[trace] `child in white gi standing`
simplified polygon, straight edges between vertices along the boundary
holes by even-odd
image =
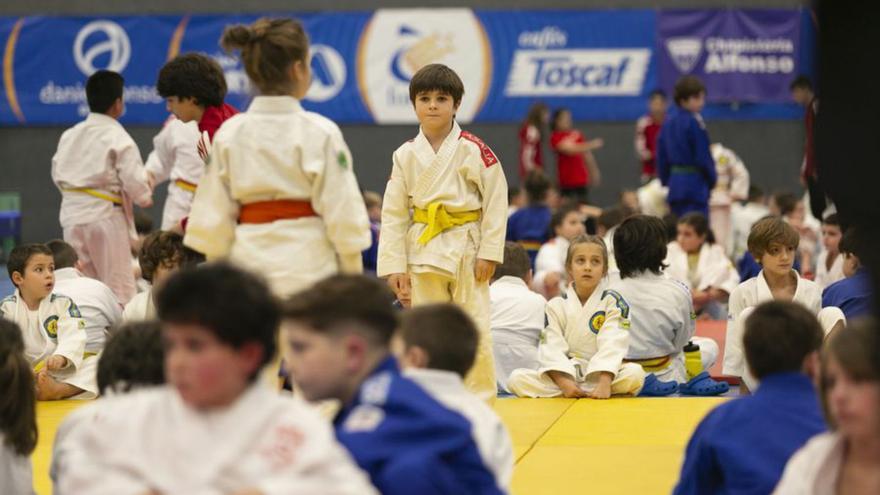
[[[507,215],[507,184],[500,162],[492,150],[477,137],[461,129],[454,118],[464,92],[463,83],[454,71],[442,64],[431,64],[419,69],[410,82],[410,97],[420,124],[420,134],[394,151],[391,176],[387,184],[384,198],[377,275],[388,278],[388,283],[399,297],[410,293],[413,306],[438,302],[453,302],[461,306],[475,320],[480,331],[480,343],[476,361],[466,380],[468,388],[487,399],[495,397],[496,392],[489,319],[489,296],[488,285],[497,264],[503,261]]]
[[[101,70],[90,76],[86,84],[86,91],[90,112],[86,120],[63,133],[52,161],[52,179],[62,193],[60,217],[64,240],[75,248],[81,261],[84,274],[102,281],[114,291],[121,304],[127,303],[136,293],[136,283],[131,268],[130,248],[136,240],[132,203],[142,207],[152,206],[152,190],[137,145],[117,120],[124,113],[123,90],[124,79],[118,73]]]
[[[645,380],[645,373],[638,364],[624,362],[629,346],[629,306],[617,292],[607,289],[608,257],[604,242],[600,237],[581,235],[572,240],[568,249],[566,264],[571,282],[564,294],[551,300],[547,306],[547,326],[542,334],[539,349],[539,366],[538,370],[524,369],[515,370],[508,380],[508,388],[519,397],[586,397],[606,399],[613,395],[637,395]]]
[[[206,255],[209,261],[225,257],[238,265],[266,275],[273,290],[278,296],[289,295],[341,270],[358,273],[362,271],[361,252],[370,245],[369,219],[353,170],[350,153],[337,124],[317,114],[303,110],[300,102],[310,86],[309,42],[301,24],[293,19],[260,19],[250,26],[236,25],[226,29],[220,43],[228,50],[239,50],[248,76],[259,92],[247,110],[226,120],[214,136],[209,163],[194,197],[184,241],[186,245]]]

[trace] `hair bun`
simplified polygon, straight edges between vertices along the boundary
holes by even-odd
[[[226,27],[220,41],[221,46],[228,51],[244,48],[256,40],[255,32],[251,27],[240,24]]]

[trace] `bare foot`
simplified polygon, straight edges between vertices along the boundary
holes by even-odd
[[[70,384],[57,381],[45,371],[41,371],[36,376],[36,394],[37,400],[45,401],[66,399],[83,392],[83,390]]]

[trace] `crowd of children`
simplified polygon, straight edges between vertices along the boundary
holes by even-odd
[[[774,194],[769,209],[736,153],[710,141],[701,116],[707,89],[691,75],[678,82],[668,118],[664,93],[651,93],[649,115],[639,121],[635,143],[644,186],[621,193],[620,204],[601,210],[589,204],[589,188],[599,185],[599,168],[591,152],[604,144],[575,130],[570,111],[535,104],[522,128],[519,172],[528,201],[521,206],[494,151],[454,119],[466,91],[456,72],[440,63],[423,66],[411,79],[409,96],[420,124],[418,134],[391,154],[391,173],[383,196],[359,189],[351,155],[337,124],[301,107],[311,80],[309,40],[298,20],[262,19],[226,28],[220,46],[239,55],[258,94],[244,113],[224,103],[226,85],[217,62],[202,54],[182,54],[161,69],[156,87],[173,115],[157,136],[145,166],[133,140],[118,122],[124,108],[121,75],[99,70],[85,84],[91,114],[63,135],[52,163],[52,177],[62,194],[60,218],[65,240],[17,246],[9,256],[8,273],[16,289],[0,307],[0,493],[30,493],[36,400],[102,398],[68,416],[55,438],[51,474],[57,493],[420,493],[507,493],[512,480],[513,450],[509,433],[490,405],[500,395],[609,399],[617,396],[722,395],[737,381],[746,396],[717,408],[701,422],[689,444],[676,493],[745,492],[776,493],[825,493],[830,475],[842,491],[860,493],[880,485],[875,469],[880,441],[880,370],[867,351],[877,342],[877,323],[860,319],[872,312],[864,240],[831,212],[818,222],[792,194]],[[156,183],[171,181],[160,230],[137,238],[133,205],[149,206]],[[558,188],[543,174],[542,138],[547,122],[558,161]],[[697,331],[702,319],[727,320],[725,348]],[[272,389],[262,377],[280,374],[293,385],[293,397]],[[725,377],[709,375],[720,358]]]

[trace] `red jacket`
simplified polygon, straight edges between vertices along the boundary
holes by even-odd
[[[573,129],[568,131],[553,131],[550,139],[550,143],[557,155],[557,167],[559,184],[560,188],[575,188],[587,186],[590,182],[584,153],[567,154],[559,150],[558,146],[562,141],[574,136],[576,143],[583,143],[587,140],[580,131]]]

